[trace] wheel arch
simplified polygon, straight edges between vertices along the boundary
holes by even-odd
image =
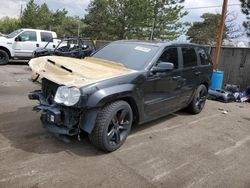
[[[118,98],[117,100],[113,101],[114,102],[118,100],[122,100],[128,103],[130,106],[132,110],[133,114],[133,123],[137,124],[139,121],[140,116],[139,118],[139,112],[137,104],[134,98],[129,96],[127,97]]]
[[[0,45],[0,50],[2,50],[6,52],[8,54],[9,58],[11,58],[11,54],[9,49],[5,47],[1,46]]]
[[[132,84],[125,84],[123,85],[113,86],[113,87],[100,90],[96,92],[88,99],[87,106],[88,109],[85,115],[83,122],[81,122],[81,128],[85,131],[89,133],[91,133],[95,125],[96,120],[99,110],[101,109],[108,104],[117,101],[122,100],[128,103],[130,106],[133,112],[133,123],[138,123],[140,118],[139,108],[137,103],[136,102],[136,94],[134,91],[134,85]]]
[[[209,87],[209,83],[206,81],[203,82],[199,85],[205,85],[206,87],[208,92]]]

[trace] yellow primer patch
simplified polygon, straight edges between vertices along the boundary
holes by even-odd
[[[113,78],[119,76],[125,75],[136,71],[134,70],[128,69],[122,65],[117,63],[100,59],[99,58],[87,57],[84,59],[77,59],[68,57],[52,56],[46,56],[42,57],[36,58],[30,60],[29,65],[33,72],[33,78],[36,75],[40,75],[38,79],[45,78],[54,82],[61,85],[65,85],[69,87],[81,87],[93,83],[103,80]]]

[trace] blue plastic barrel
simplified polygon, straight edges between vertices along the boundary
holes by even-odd
[[[223,71],[213,71],[211,82],[210,88],[214,90],[221,90],[222,88],[224,73]]]

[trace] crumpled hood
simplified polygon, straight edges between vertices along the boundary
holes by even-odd
[[[122,65],[108,61],[97,58],[89,57],[84,58],[86,59],[78,59],[66,57],[56,56],[46,56],[42,57],[36,58],[30,60],[29,65],[33,72],[33,78],[36,78],[39,74],[39,81],[41,78],[45,78],[54,82],[61,85],[65,85],[69,87],[75,86],[79,88],[83,86],[103,80],[112,78],[128,74],[135,72],[135,70],[128,69]]]

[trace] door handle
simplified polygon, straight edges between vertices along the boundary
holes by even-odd
[[[36,47],[39,47],[39,44],[36,44]]]
[[[160,78],[161,77],[157,74],[152,74],[154,75],[150,75],[148,78],[148,80],[152,81],[155,80],[159,80]]]
[[[172,77],[173,80],[177,80],[181,78],[181,76],[176,76]]]

